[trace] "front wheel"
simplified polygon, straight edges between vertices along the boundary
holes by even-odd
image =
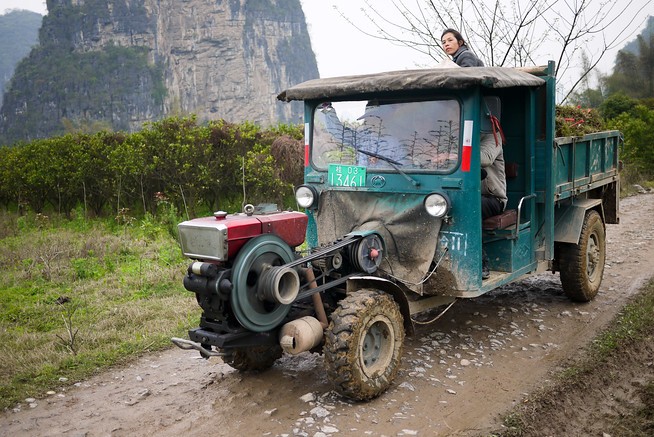
[[[599,214],[595,210],[591,210],[586,213],[580,237],[578,244],[561,244],[560,249],[560,276],[563,289],[566,294],[571,300],[579,302],[589,302],[597,295],[602,280],[605,262],[605,227]]]
[[[388,294],[372,289],[363,289],[344,298],[331,316],[331,323],[327,329],[324,350],[325,362],[328,376],[335,384],[337,389],[342,395],[357,400],[367,400],[378,396],[388,388],[399,370],[404,338],[403,319],[397,304]]]

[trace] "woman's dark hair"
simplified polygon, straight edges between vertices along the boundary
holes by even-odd
[[[448,33],[452,33],[457,40],[461,46],[466,46],[466,43],[463,37],[460,32],[454,29],[450,28],[448,28],[442,32],[441,39],[442,41],[443,36]]]

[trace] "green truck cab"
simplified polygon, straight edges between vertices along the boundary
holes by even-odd
[[[283,351],[294,354],[309,350],[323,353],[328,374],[341,394],[361,401],[381,394],[392,382],[399,367],[405,334],[412,334],[420,313],[444,311],[459,299],[474,298],[510,282],[544,271],[560,272],[563,289],[573,301],[590,301],[599,291],[605,262],[605,223],[619,223],[618,151],[622,137],[617,131],[595,133],[581,137],[555,138],[555,87],[554,66],[520,69],[492,67],[427,69],[312,80],[290,88],[279,95],[279,100],[305,102],[305,183],[296,189],[296,199],[305,212],[282,212],[268,206],[251,207],[238,214],[216,213],[214,218],[190,220],[179,225],[183,253],[194,260],[184,281],[185,287],[194,292],[203,311],[200,327],[189,331],[190,340],[172,339],[180,347],[197,349],[204,357],[219,355],[237,369],[248,370],[269,368]],[[492,138],[503,151],[508,199],[503,213],[482,220],[481,201],[482,172],[479,143]],[[487,253],[491,276],[482,280],[482,252]]]

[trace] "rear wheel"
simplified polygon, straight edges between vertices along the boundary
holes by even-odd
[[[597,294],[601,284],[605,262],[605,228],[600,216],[595,210],[591,210],[586,213],[580,237],[578,244],[561,244],[560,249],[560,255],[559,259],[561,283],[564,291],[571,300],[579,302],[590,302]]]
[[[265,370],[273,366],[274,362],[282,356],[282,348],[278,345],[272,346],[264,346],[245,349],[236,349],[230,354],[224,357],[225,362],[232,367],[240,371],[260,371]]]
[[[327,329],[324,351],[326,368],[328,375],[342,395],[357,400],[367,400],[378,396],[388,388],[399,370],[404,340],[403,319],[397,304],[389,295],[377,290],[363,289],[344,298],[331,316],[332,321]]]

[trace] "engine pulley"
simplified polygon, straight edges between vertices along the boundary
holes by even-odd
[[[350,254],[351,260],[356,269],[370,274],[376,271],[382,261],[382,256],[384,249],[381,237],[377,234],[373,233],[364,237],[350,248]]]
[[[279,267],[290,262],[295,258],[292,249],[280,238],[274,235],[269,234],[256,237],[247,242],[241,249],[234,263],[231,276],[233,289],[230,295],[230,302],[236,318],[243,327],[255,332],[264,332],[275,328],[283,321],[291,308],[291,304],[283,304],[269,297],[279,294],[283,297],[279,300],[286,302],[290,299],[283,298],[290,296],[285,284],[294,283],[289,288],[295,289],[295,277],[286,270],[276,270],[283,274],[272,281],[268,273],[272,267]],[[276,284],[282,288],[276,293],[261,293],[261,287],[267,284]]]

